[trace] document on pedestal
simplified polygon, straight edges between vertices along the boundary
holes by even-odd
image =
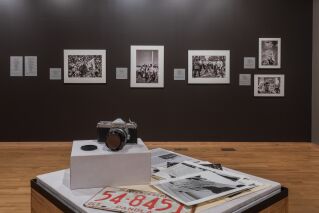
[[[25,56],[25,76],[37,76],[37,56]]]
[[[174,69],[174,80],[185,80],[185,69]]]
[[[161,148],[151,149],[152,156],[151,154],[151,165],[153,170],[153,174],[160,171],[161,169],[165,169],[172,166],[185,161],[199,162],[199,160],[177,153],[164,149]]]
[[[128,68],[116,68],[116,78],[117,80],[121,80],[128,79]]]
[[[257,181],[253,180],[246,176],[239,175],[234,173],[205,167],[193,162],[185,161],[183,164],[175,165],[176,169],[178,167],[178,172],[169,171],[168,175],[169,177],[164,180],[159,181],[152,184],[156,188],[179,202],[184,204],[190,206],[205,202],[223,198],[263,185],[263,184]]]
[[[50,68],[50,80],[60,80],[62,79],[61,68]]]
[[[251,86],[251,74],[240,74],[239,77],[239,85],[242,86]]]
[[[11,56],[10,59],[10,76],[14,77],[23,76],[23,56]]]
[[[244,60],[244,69],[256,69],[256,58],[254,57],[245,57]]]

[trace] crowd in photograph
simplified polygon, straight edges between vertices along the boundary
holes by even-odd
[[[136,75],[137,83],[158,83],[158,69],[159,69],[157,65],[149,64],[144,64],[142,65],[138,65],[137,67],[137,71]]]
[[[83,56],[70,55],[68,58],[68,65],[69,67],[68,72],[68,76],[71,77],[77,78],[82,77],[86,78],[88,77],[93,78],[98,77],[102,77],[102,56],[100,55],[81,55]]]
[[[225,65],[226,57],[224,56],[194,56],[193,59],[193,72],[192,74],[194,78],[224,78],[226,74],[226,63]]]
[[[279,94],[280,92],[280,79],[278,78],[263,78],[265,79],[260,79],[258,85],[258,93],[261,94]]]

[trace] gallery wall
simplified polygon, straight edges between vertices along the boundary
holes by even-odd
[[[319,81],[319,28],[319,0],[314,0],[313,3],[313,64],[312,85],[312,141],[316,143],[319,143],[319,86],[317,82]]]
[[[139,134],[144,140],[151,141],[311,141],[311,84],[312,62],[312,1],[306,0],[161,0],[0,0],[0,92],[1,96],[0,125],[0,141],[51,141],[96,138],[96,121],[114,119],[118,117],[134,119],[139,125]],[[61,81],[49,81],[49,67],[63,67],[63,49],[107,49],[107,84],[65,84]],[[130,67],[130,45],[165,45],[165,87],[161,89],[130,89],[129,80],[115,80],[115,67]],[[230,84],[220,85],[188,85],[186,81],[173,81],[173,68],[187,68],[187,50],[230,50]],[[261,37],[282,38],[282,68],[278,70],[243,70],[243,57],[247,56],[258,57],[258,41]],[[257,74],[285,74],[285,98],[266,98],[254,97],[254,87],[239,87],[238,82],[240,73]],[[38,56],[38,77],[10,77],[10,56]]]

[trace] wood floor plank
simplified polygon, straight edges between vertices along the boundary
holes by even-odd
[[[148,148],[155,148],[159,147],[164,148],[201,159],[219,163],[231,168],[279,182],[289,188],[289,212],[294,213],[300,212],[304,213],[311,212],[319,212],[319,146],[314,144],[306,143],[236,143],[232,142],[226,143],[215,143],[192,142],[188,143],[176,142],[172,143],[168,142],[147,142]],[[48,142],[6,143],[4,142],[0,144],[0,212],[9,212],[22,213],[31,211],[30,200],[30,180],[36,176],[45,173],[67,168],[69,167],[69,158],[72,146],[70,142]],[[222,148],[233,148],[237,151],[222,151]]]

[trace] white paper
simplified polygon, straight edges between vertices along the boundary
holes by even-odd
[[[184,161],[184,169],[178,169],[181,171],[176,178],[171,178],[152,184],[155,187],[171,197],[182,203],[186,205],[192,205],[233,194],[233,193],[256,187],[264,185],[260,182],[252,179],[247,176],[240,175],[227,171],[223,171],[215,169],[205,167],[195,163]],[[169,174],[172,174],[172,168]],[[176,165],[173,167],[177,167],[180,165]],[[178,176],[183,174],[184,172],[184,176]],[[185,169],[185,167],[186,166],[189,168]]]
[[[168,167],[168,164],[172,164],[171,165],[179,163],[186,161],[199,162],[199,160],[177,153],[167,150],[160,148],[156,148],[158,149],[152,149],[151,152],[152,153],[151,160],[151,165],[153,169],[158,169],[156,170],[164,169]]]
[[[251,74],[240,74],[239,77],[239,85],[242,86],[251,86]]]
[[[244,69],[256,69],[256,58],[254,57],[245,57],[244,60]]]
[[[116,79],[120,80],[127,79],[128,79],[128,68],[116,68]]]
[[[154,176],[163,179],[176,178],[187,175],[194,174],[204,171],[200,168],[191,166],[189,164],[182,162],[170,167],[163,169],[156,173],[154,173]]]
[[[62,79],[61,68],[50,68],[50,80],[60,80]]]
[[[17,76],[23,76],[23,56],[11,56],[10,59],[10,76],[14,77]]]
[[[25,76],[37,76],[37,56],[25,56]]]
[[[174,69],[174,80],[185,80],[185,69]]]

